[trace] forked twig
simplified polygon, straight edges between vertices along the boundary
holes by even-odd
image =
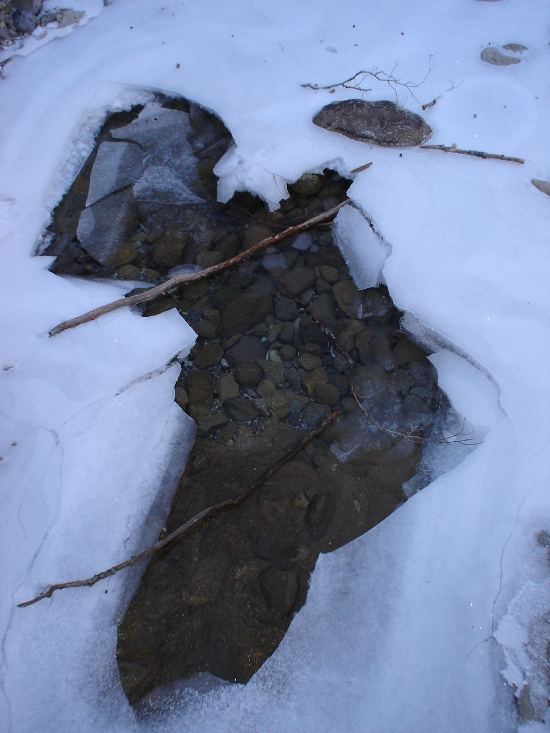
[[[49,337],[58,335],[64,331],[94,320],[103,315],[124,307],[130,307],[153,299],[178,286],[207,278],[244,260],[296,233],[306,230],[333,217],[344,206],[352,203],[348,198],[335,207],[306,221],[285,230],[259,242],[248,249],[229,259],[198,272],[181,274],[174,277],[161,284],[146,291],[127,298],[123,298],[99,307],[79,316],[60,323],[49,331]]]
[[[481,444],[473,441],[471,437],[471,433],[464,430],[465,421],[463,421],[460,431],[445,438],[440,440],[428,439],[413,433],[409,433],[392,430],[381,425],[374,420],[362,403],[356,391],[348,377],[348,383],[352,395],[356,403],[372,425],[378,430],[391,436],[404,438],[420,444],[450,444],[457,443],[462,445],[473,446]]]
[[[306,314],[319,326],[329,341],[344,357],[348,363],[349,366],[354,366],[355,362],[343,345],[327,325],[323,323],[316,313],[310,308],[306,310]]]
[[[423,149],[439,150],[448,153],[453,153],[462,154],[485,159],[494,159],[518,163],[519,164],[525,164],[525,159],[496,154],[488,153],[481,151],[458,149],[454,143],[452,146],[436,145],[421,145],[420,148]]]
[[[253,494],[261,485],[279,471],[287,462],[293,458],[315,438],[319,435],[337,418],[341,411],[337,409],[328,415],[323,422],[300,441],[296,447],[271,467],[251,486],[235,498],[220,502],[201,511],[171,533],[148,548],[125,561],[87,579],[51,585],[44,591],[34,598],[17,605],[21,608],[26,607],[52,596],[55,591],[69,588],[91,586],[125,568],[129,567],[152,555],[175,540],[182,537],[199,524],[214,514],[229,509],[237,507]]]

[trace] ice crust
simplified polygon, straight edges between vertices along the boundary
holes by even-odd
[[[269,3],[267,0],[144,3],[117,0],[88,24],[6,66],[0,119],[1,727],[11,733],[36,731],[371,731],[508,733],[518,729],[543,731],[544,715],[537,666],[528,667],[538,648],[533,642],[550,602],[547,565],[534,550],[534,535],[549,527],[549,267],[547,221],[549,200],[529,180],[549,178],[550,151],[546,145],[549,104],[543,89],[550,55],[547,7],[543,0],[334,3],[332,0]],[[189,349],[194,335],[174,311],[145,320],[123,310],[49,340],[46,331],[58,322],[120,296],[122,285],[60,279],[47,271],[48,259],[29,257],[49,216],[49,207],[62,193],[63,168],[78,147],[89,145],[88,120],[117,107],[138,89],[180,93],[219,113],[232,132],[237,145],[218,164],[220,198],[228,200],[236,189],[256,191],[274,208],[286,196],[286,182],[338,160],[338,169],[350,171],[372,161],[370,168],[357,175],[349,193],[392,249],[381,272],[397,305],[466,360],[458,363],[454,354],[434,357],[451,400],[485,433],[484,442],[463,461],[415,496],[372,532],[318,561],[307,602],[279,648],[247,686],[229,686],[205,694],[184,710],[173,705],[162,722],[138,725],[117,682],[116,627],[137,580],[130,572],[93,587],[57,592],[52,599],[19,610],[16,606],[51,583],[100,572],[153,539],[163,509],[156,509],[156,492],[169,467],[181,465],[192,433],[190,423],[172,402],[177,365],[164,369],[175,354]],[[316,128],[310,119],[327,102],[355,95],[351,92],[315,92],[300,86],[306,82],[333,83],[361,68],[392,69],[402,79],[423,80],[431,60],[432,72],[415,92],[418,101],[397,87],[398,101],[427,118],[436,142],[526,158],[524,166],[439,152],[377,149]],[[487,43],[520,42],[530,49],[516,66],[494,68],[478,59]],[[529,681],[535,691],[538,722],[518,722],[513,698],[517,686]],[[388,85],[369,79],[367,99],[394,98]],[[174,486],[170,471],[164,482],[166,497]],[[437,99],[425,112],[418,104]]]

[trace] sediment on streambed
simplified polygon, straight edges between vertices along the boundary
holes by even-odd
[[[321,224],[216,275],[174,290],[139,308],[148,317],[175,307],[197,333],[197,343],[185,360],[175,390],[175,401],[197,422],[197,437],[165,525],[169,533],[207,507],[238,495],[293,449],[335,409],[342,411],[331,426],[301,451],[238,508],[218,515],[153,556],[119,628],[117,655],[122,683],[129,699],[145,717],[161,708],[167,696],[227,682],[246,682],[279,645],[293,617],[306,600],[308,584],[319,553],[332,551],[374,527],[408,498],[403,486],[423,487],[417,473],[426,439],[438,438],[455,417],[437,383],[436,374],[425,353],[400,331],[400,315],[384,286],[359,290],[333,237],[331,224]],[[201,269],[217,264],[290,226],[327,211],[345,199],[350,182],[331,170],[305,175],[289,187],[289,196],[274,213],[251,194],[236,194],[226,205],[216,201],[215,165],[233,141],[220,119],[190,101],[159,96],[152,104],[110,117],[99,133],[95,149],[53,215],[41,252],[57,256],[52,271],[84,277],[129,279],[157,284],[180,268]]]

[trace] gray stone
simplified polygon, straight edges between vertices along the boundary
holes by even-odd
[[[309,268],[296,266],[289,272],[284,274],[280,279],[281,289],[284,294],[294,298],[309,289],[314,285],[316,278],[315,272]]]
[[[318,493],[313,498],[310,503],[306,514],[305,521],[308,526],[312,528],[318,527],[324,520],[327,514],[330,502],[328,494],[324,493]]]
[[[156,242],[154,246],[152,258],[155,265],[166,267],[172,267],[181,263],[183,259],[189,236],[186,232],[175,230],[167,230]]]
[[[256,393],[261,397],[267,397],[275,391],[275,386],[273,382],[269,379],[265,378],[260,382],[256,388]]]
[[[200,405],[190,407],[188,412],[197,424],[197,433],[200,435],[205,435],[214,429],[228,422],[228,416],[223,412],[215,411],[208,407]]]
[[[510,56],[503,53],[497,47],[486,47],[481,54],[481,58],[483,61],[493,65],[502,66],[517,64],[519,64],[521,60],[519,58]]]
[[[232,345],[226,349],[225,357],[232,368],[243,362],[253,362],[265,359],[267,351],[266,347],[262,343],[256,336],[250,335],[243,335]]]
[[[255,363],[251,361],[246,361],[240,363],[235,370],[235,378],[238,383],[246,387],[256,387],[262,381],[263,375],[262,369]]]
[[[284,321],[294,320],[298,314],[298,310],[294,300],[289,298],[279,297],[275,299],[274,314],[277,319]]]
[[[223,357],[224,353],[223,349],[220,344],[214,342],[210,342],[202,347],[194,347],[191,353],[191,357],[195,366],[201,369],[209,368],[218,364]]]
[[[224,408],[230,418],[234,420],[243,421],[253,420],[258,417],[260,413],[252,401],[239,397],[231,397],[224,402]]]
[[[210,321],[205,319],[203,319],[193,324],[193,328],[199,337],[206,339],[213,339],[218,335],[218,331],[216,325]]]
[[[284,362],[293,360],[296,355],[296,349],[289,344],[283,344],[279,350],[279,354]]]
[[[299,329],[301,334],[305,341],[316,343],[320,345],[325,344],[327,340],[326,336],[318,325],[305,313],[300,317],[299,324]]]
[[[248,250],[253,246],[263,240],[273,236],[272,230],[266,225],[254,222],[245,229],[242,245],[244,250]]]
[[[271,361],[264,360],[260,364],[266,378],[270,379],[275,385],[279,386],[283,384],[285,377],[285,372],[284,368],[282,364]]]
[[[528,48],[521,44],[515,43],[508,43],[503,46],[504,49],[517,53],[523,53],[523,51],[528,50]]]
[[[307,374],[303,377],[302,381],[310,397],[314,396],[313,395],[314,389],[316,385],[321,384],[327,384],[329,380],[326,371],[321,367],[317,367],[312,371]]]
[[[545,194],[550,196],[550,181],[539,179],[531,179],[531,183],[539,190]]]
[[[237,397],[239,394],[239,387],[232,374],[228,373],[221,374],[216,381],[216,391],[221,401],[223,402],[232,397]]]
[[[138,226],[138,221],[132,206],[132,196],[130,191],[126,189],[98,201],[90,207],[83,210],[81,214],[77,230],[77,236],[82,247],[96,260],[104,266],[119,266],[132,260],[120,261],[121,253],[128,249],[128,239]]]
[[[86,206],[90,206],[100,199],[125,187],[134,183],[144,170],[144,152],[137,145],[126,142],[105,142],[100,145],[90,176],[90,184]]]
[[[253,298],[248,292],[238,296],[231,302],[227,306],[223,312],[222,318],[224,330],[227,336],[245,332],[250,329],[265,318],[272,310],[272,300],[270,296],[266,296],[259,298]]]
[[[282,616],[288,616],[293,608],[298,593],[299,585],[298,579],[295,573],[273,566],[260,574],[260,586],[268,607],[277,613]]]
[[[196,371],[190,373],[187,377],[185,387],[189,400],[190,405],[198,405],[196,404],[208,405],[212,403],[213,399],[213,382],[210,373],[206,371]]]
[[[399,107],[391,101],[381,101],[369,102],[362,100],[352,99],[328,104],[312,119],[315,124],[328,130],[334,131],[356,140],[373,143],[381,146],[396,147],[416,146],[425,142],[433,132],[428,124],[418,115]]]
[[[331,410],[327,406],[314,403],[308,403],[302,410],[302,414],[303,418],[310,427],[315,427],[319,425]]]
[[[175,391],[175,400],[176,402],[182,410],[185,410],[189,403],[189,398],[184,388],[180,386],[176,386]]]
[[[313,393],[313,397],[316,403],[332,407],[340,400],[340,390],[335,385],[328,383],[330,384],[318,384],[314,386]]]
[[[59,23],[59,28],[62,28],[79,23],[80,21],[86,14],[82,11],[77,11],[70,9],[66,9],[62,11],[62,17]]]
[[[321,191],[323,184],[323,179],[320,175],[309,173],[305,173],[294,183],[289,186],[290,190],[300,196],[309,197],[315,195]]]
[[[283,327],[279,333],[278,337],[279,341],[285,344],[291,344],[294,342],[295,334],[295,329],[293,323],[285,322]]]
[[[312,371],[322,365],[322,360],[319,356],[306,352],[301,354],[298,358],[298,365],[303,369],[307,371]]]
[[[359,310],[361,303],[361,297],[359,292],[352,280],[348,279],[335,284],[333,288],[333,292],[339,307],[349,318],[356,318],[360,315]]]
[[[19,33],[31,34],[36,27],[38,22],[33,12],[26,10],[15,10],[12,14],[12,20],[15,30]]]
[[[304,233],[299,234],[296,238],[292,243],[292,248],[299,251],[306,251],[312,247],[313,241],[311,234],[307,232],[302,232]]]

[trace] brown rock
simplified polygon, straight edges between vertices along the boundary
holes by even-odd
[[[321,384],[327,384],[329,380],[327,373],[322,367],[318,367],[304,376],[302,381],[309,395],[309,396],[313,397],[315,386]]]
[[[165,232],[156,242],[154,246],[152,260],[156,265],[164,267],[172,267],[182,263],[184,259],[184,255],[188,239],[187,233],[172,229]]]
[[[229,303],[223,312],[222,317],[223,325],[226,336],[230,336],[239,333],[245,332],[261,321],[265,319],[272,309],[272,300],[270,296],[266,296],[259,298],[255,298],[250,295],[245,293],[236,297],[233,301]]]
[[[204,346],[193,348],[190,355],[193,361],[194,365],[200,369],[208,368],[217,365],[223,357],[224,353],[223,349],[219,343],[211,342]]]

